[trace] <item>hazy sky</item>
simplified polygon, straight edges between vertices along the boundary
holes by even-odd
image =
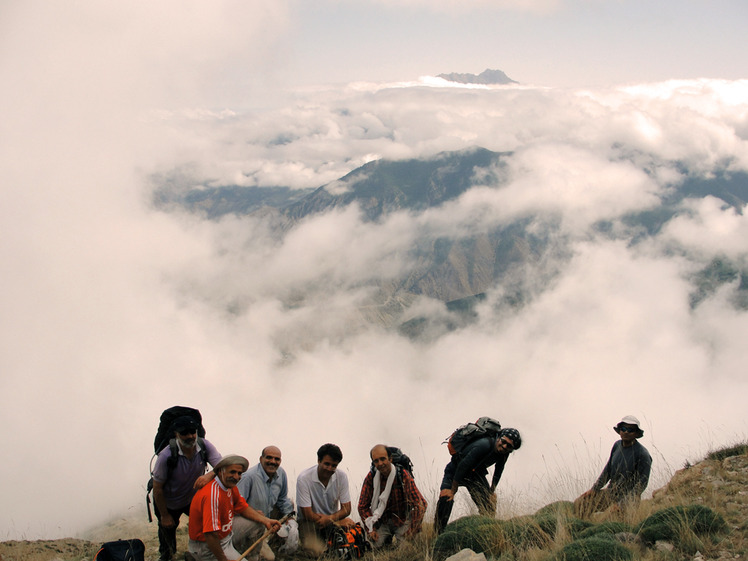
[[[594,235],[590,225],[647,209],[683,179],[679,161],[694,175],[748,170],[748,84],[742,71],[738,30],[746,20],[745,2],[472,2],[293,2],[273,1],[61,2],[27,0],[0,4],[0,170],[2,177],[0,260],[0,415],[6,452],[0,468],[0,538],[65,536],[123,513],[145,518],[143,499],[152,439],[160,411],[177,402],[202,409],[210,438],[223,453],[240,452],[255,460],[264,444],[278,444],[291,477],[313,463],[317,447],[328,440],[341,444],[355,493],[365,473],[370,445],[380,441],[401,445],[413,457],[422,488],[433,500],[446,457],[441,441],[456,426],[486,413],[522,430],[527,444],[510,460],[501,488],[503,509],[527,510],[557,498],[571,498],[591,483],[615,437],[610,427],[624,414],[639,415],[656,462],[655,484],[711,446],[743,439],[747,316],[730,305],[736,286],[726,286],[696,310],[689,309],[689,276],[719,254],[746,266],[747,218],[713,199],[693,202],[655,238],[638,246]],[[513,153],[504,190],[481,185],[445,208],[365,224],[353,208],[310,219],[280,242],[260,219],[232,219],[209,224],[196,217],[156,212],[150,205],[153,174],[171,174],[190,184],[317,187],[372,159],[420,157],[476,145]],[[570,259],[549,256],[544,267],[517,273],[538,287],[537,298],[518,315],[498,314],[501,286],[492,291],[477,324],[424,346],[362,323],[357,308],[368,301],[367,282],[410,271],[407,249],[421,236],[480,232],[528,216],[538,229],[554,223]],[[427,77],[443,72],[480,72],[488,67],[502,69],[522,87],[455,87]],[[423,299],[417,310],[437,317],[445,312],[438,302]]]
[[[287,61],[293,74],[303,81],[344,82],[356,80],[405,80],[426,74],[434,75],[452,71],[478,73],[487,68],[499,68],[519,82],[539,85],[562,86],[610,85],[633,81],[707,77],[732,79],[745,77],[741,58],[743,27],[748,20],[748,6],[739,0],[663,0],[655,3],[644,0],[566,0],[406,1],[342,1],[296,2],[292,8]]]

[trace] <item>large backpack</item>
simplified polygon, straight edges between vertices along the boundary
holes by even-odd
[[[346,560],[359,559],[368,551],[373,547],[366,538],[364,530],[360,523],[356,523],[355,525],[349,528],[345,528],[338,526],[334,526],[328,539],[327,546],[327,551],[340,559]]]
[[[386,446],[387,451],[391,458],[392,464],[408,472],[413,477],[413,465],[410,459],[400,448],[392,446]],[[373,461],[370,468],[373,474],[375,469]]]
[[[490,437],[497,437],[501,429],[500,422],[489,417],[481,417],[474,423],[468,423],[456,429],[443,443],[446,443],[449,451],[451,455],[460,454],[465,448],[469,444],[481,438]]]
[[[154,442],[154,455],[151,460],[150,472],[151,476],[147,484],[146,502],[149,522],[152,522],[151,503],[150,495],[153,488],[153,468],[154,462],[160,452],[168,446],[170,450],[170,454],[167,460],[167,481],[177,464],[179,451],[174,437],[175,423],[181,417],[189,417],[195,420],[198,427],[197,432],[198,436],[197,441],[200,448],[200,453],[203,463],[207,463],[208,458],[204,438],[206,433],[199,410],[185,406],[173,406],[162,412]]]
[[[139,539],[131,539],[127,540],[119,540],[104,543],[94,557],[92,561],[144,561],[144,556],[145,550],[144,543]]]
[[[154,441],[154,451],[156,455],[165,448],[174,437],[174,424],[177,419],[181,417],[189,417],[195,420],[198,426],[198,437],[205,438],[206,432],[202,424],[202,417],[200,411],[191,407],[181,406],[173,406],[163,411],[161,415],[157,432]]]

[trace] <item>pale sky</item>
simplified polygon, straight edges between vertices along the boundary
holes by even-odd
[[[289,60],[279,62],[302,82],[394,81],[448,72],[480,72],[486,68],[502,69],[513,79],[526,84],[581,87],[682,78],[745,78],[744,30],[748,20],[748,4],[739,0],[613,0],[465,1],[402,2],[363,0],[306,2],[302,0],[293,4],[290,12],[292,27],[283,43]]]
[[[402,446],[414,459],[421,488],[433,501],[446,458],[441,442],[457,425],[487,414],[521,430],[526,444],[510,461],[499,491],[503,512],[527,512],[547,501],[572,497],[593,482],[616,435],[610,429],[626,413],[640,416],[657,466],[651,491],[687,460],[695,460],[712,446],[744,440],[748,315],[731,304],[737,286],[727,285],[696,310],[689,309],[690,276],[720,254],[748,268],[747,218],[712,198],[692,202],[655,237],[639,245],[601,237],[589,227],[601,219],[620,225],[620,215],[648,209],[683,179],[681,164],[694,176],[748,171],[748,81],[742,66],[746,2],[398,1],[169,0],[129,2],[21,0],[0,3],[0,196],[0,417],[6,453],[0,466],[0,539],[68,536],[122,515],[145,519],[144,488],[158,414],[177,403],[202,409],[210,438],[222,453],[243,453],[254,461],[267,443],[280,446],[291,477],[314,463],[316,447],[329,440],[341,445],[354,494],[368,467],[368,450],[378,441]],[[153,174],[178,173],[185,185],[321,186],[376,158],[419,158],[475,146],[512,152],[505,189],[479,185],[446,207],[415,215],[394,214],[379,224],[364,223],[354,207],[311,218],[282,240],[274,239],[261,218],[230,218],[214,223],[152,207]],[[501,286],[492,291],[477,323],[424,346],[359,320],[372,284],[413,270],[408,248],[424,236],[478,233],[527,217],[539,228],[555,225],[570,257],[549,256],[544,268],[516,272],[540,283],[552,269],[558,275],[517,315],[500,314]],[[480,72],[487,68],[504,70],[520,87],[456,87],[427,77],[446,72]],[[417,310],[436,317],[447,312],[439,302],[423,299]]]

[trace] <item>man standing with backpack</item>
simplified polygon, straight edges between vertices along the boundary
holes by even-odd
[[[521,446],[521,436],[515,428],[503,428],[497,434],[490,432],[481,434],[478,430],[475,439],[466,443],[456,450],[450,461],[445,468],[436,512],[434,528],[438,535],[448,523],[454,503],[454,497],[461,485],[467,488],[481,515],[488,516],[495,516],[496,499],[495,490],[502,475],[505,464],[510,454]],[[488,468],[494,464],[494,473],[490,487],[486,480]]]
[[[158,455],[152,476],[155,513],[158,519],[158,529],[160,561],[169,561],[176,553],[176,534],[181,515],[189,515],[190,503],[197,490],[211,481],[215,476],[214,472],[205,473],[208,462],[214,467],[221,459],[220,454],[210,442],[198,436],[200,424],[195,417],[185,415],[178,418],[172,423],[174,439]]]
[[[370,454],[372,460],[373,470],[368,473],[363,483],[358,504],[358,512],[374,548],[378,548],[391,543],[393,538],[411,537],[421,531],[421,524],[428,504],[417,487],[411,473],[403,467],[394,463],[392,449],[384,445],[380,444],[373,447]]]

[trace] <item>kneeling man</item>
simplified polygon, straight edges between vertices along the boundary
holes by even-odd
[[[587,518],[596,512],[611,509],[611,514],[622,514],[638,506],[641,496],[648,484],[651,469],[652,459],[647,449],[637,441],[645,434],[637,417],[626,415],[613,429],[621,438],[614,443],[605,467],[592,488],[579,497],[574,503],[576,515]]]
[[[288,496],[288,487],[287,474],[281,466],[281,450],[275,446],[266,446],[262,451],[259,462],[242,475],[237,488],[251,507],[272,519],[280,519],[293,513],[294,509],[293,502]],[[262,536],[265,531],[265,525],[242,517],[234,520],[233,537],[233,543],[235,548],[240,551],[244,551],[253,543]],[[271,561],[276,557],[267,542],[263,542],[260,557],[266,561]],[[298,529],[294,534],[298,542]],[[286,552],[292,548],[285,548]],[[291,528],[296,528],[295,523]]]
[[[297,478],[296,497],[298,507],[300,539],[302,547],[310,553],[319,555],[325,551],[327,540],[335,526],[350,527],[355,523],[348,517],[351,511],[351,501],[347,474],[337,469],[342,459],[342,452],[336,444],[326,443],[317,450],[317,464],[303,471]]]
[[[236,455],[223,456],[214,469],[216,478],[197,492],[191,502],[189,518],[189,552],[196,561],[226,561],[238,559],[241,555],[232,545],[232,527],[234,515],[239,515],[262,524],[269,530],[277,530],[281,527],[277,520],[271,520],[251,507],[235,488],[242,475],[249,467],[247,458]]]
[[[392,542],[393,538],[411,537],[419,532],[426,509],[427,503],[418,489],[412,476],[408,471],[392,463],[392,455],[385,445],[379,444],[372,448],[370,453],[374,469],[367,474],[362,487],[358,507],[358,512],[375,549]]]

